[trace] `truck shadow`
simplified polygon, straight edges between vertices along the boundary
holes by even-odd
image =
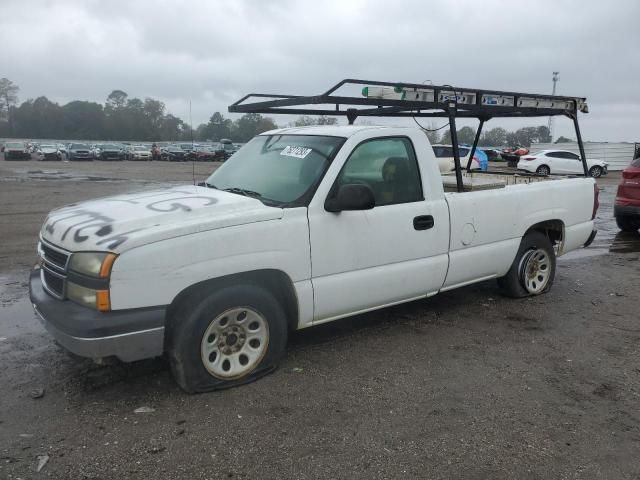
[[[521,331],[541,330],[536,319],[525,317],[515,312],[505,316],[505,312],[495,310],[501,303],[511,301],[501,296],[495,282],[490,281],[440,294],[434,297],[382,309],[307,328],[290,334],[286,355],[281,364],[281,369],[290,370],[304,357],[305,363],[314,363],[308,358],[311,351],[319,347],[330,349],[332,344],[339,348],[347,343],[383,341],[390,330],[399,335],[422,335],[426,337],[436,329],[453,328],[491,329],[491,325],[499,321],[507,322],[510,327]],[[163,391],[168,394],[179,390],[173,381],[166,358],[159,358],[135,362],[127,364],[116,361],[103,365],[95,364],[92,360],[82,359],[57,352],[65,357],[63,379],[57,380],[67,395],[83,395],[107,389],[126,389],[129,394],[157,394]],[[479,309],[483,315],[474,314]]]
[[[620,231],[615,235],[609,248],[609,251],[613,253],[636,253],[640,252],[640,233],[636,232],[624,232]]]

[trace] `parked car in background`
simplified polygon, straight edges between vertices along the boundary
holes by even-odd
[[[517,164],[518,169],[531,173],[535,173],[539,175],[562,174],[575,174],[580,175],[584,173],[582,161],[579,155],[569,151],[563,150],[543,150],[527,155],[521,156]],[[587,159],[588,171],[590,176],[597,178],[608,173],[608,164],[603,161],[595,159]]]
[[[67,147],[63,144],[58,144],[56,145],[59,151],[62,155],[66,157],[67,153]]]
[[[47,161],[51,160],[58,161],[62,160],[62,154],[59,149],[57,145],[51,144],[44,144],[39,146],[39,148],[37,152],[39,160]]]
[[[161,154],[161,159],[167,161],[186,161],[187,159],[188,152],[187,152],[178,146],[174,145],[170,145],[163,150]]]
[[[150,148],[146,146],[141,145],[137,145],[132,147],[130,159],[131,160],[149,161],[152,160],[152,152]]]
[[[86,144],[77,143],[73,143],[69,145],[68,156],[68,160],[72,161],[83,160],[92,160],[92,154],[90,146]]]
[[[31,159],[31,155],[28,147],[25,142],[8,142],[5,144],[4,155],[4,160],[27,160]]]
[[[487,156],[489,161],[503,161],[502,154],[503,153],[499,150],[494,148],[482,148],[483,152],[484,151]]]
[[[182,143],[178,145],[183,151],[187,152],[191,152],[195,150],[198,145],[193,143]]]
[[[634,232],[640,229],[640,158],[636,158],[632,162],[622,173],[622,178],[617,190],[614,207],[614,214],[618,227],[623,231],[630,232]]]
[[[217,161],[222,159],[224,154],[218,150],[215,146],[207,145],[200,145],[194,149],[194,151],[190,152],[188,156],[189,160],[200,161]]]
[[[219,161],[225,161],[233,155],[238,149],[232,142],[231,140],[227,139],[221,139],[217,150],[219,154]]]
[[[162,153],[161,149],[158,145],[154,143],[151,148],[152,160],[161,160],[161,153]]]
[[[519,160],[521,156],[529,154],[529,149],[522,147],[518,147],[516,148],[506,148],[502,150],[501,155],[502,159],[508,162],[508,167],[516,167]]]
[[[105,161],[116,161],[124,159],[124,153],[122,147],[118,145],[114,144],[104,144],[100,146],[100,154],[99,159]]]
[[[91,154],[93,159],[100,159],[100,155],[101,151],[100,145],[91,145]]]
[[[447,173],[455,170],[455,164],[453,154],[453,147],[450,145],[444,145],[436,144],[431,146],[438,162],[439,168],[441,173]],[[458,146],[461,165],[465,169],[468,162],[471,149],[467,147]],[[475,170],[480,169],[480,163],[474,158],[472,162],[471,170]]]

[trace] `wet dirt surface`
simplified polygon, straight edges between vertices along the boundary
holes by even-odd
[[[110,479],[185,478],[306,478],[629,479],[640,477],[640,327],[638,311],[640,236],[619,234],[611,217],[618,173],[603,179],[596,241],[591,248],[560,258],[554,287],[547,295],[521,300],[502,298],[494,282],[486,282],[426,299],[295,333],[279,371],[255,383],[231,390],[192,396],[183,394],[174,383],[163,359],[128,364],[100,365],[70,356],[54,344],[33,313],[27,298],[27,275],[34,259],[37,233],[49,209],[66,203],[166,184],[192,182],[191,164],[143,163],[80,163],[0,162],[0,360],[0,478]],[[203,180],[214,164],[196,164],[196,180]],[[49,459],[39,473],[35,471],[45,455]],[[147,413],[133,413],[140,407],[151,407]]]

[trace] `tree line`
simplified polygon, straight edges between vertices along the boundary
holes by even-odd
[[[491,147],[522,146],[529,147],[535,143],[550,143],[552,139],[550,132],[547,126],[528,126],[512,131],[508,131],[501,127],[495,127],[491,129],[483,129],[478,142],[478,146]],[[442,134],[434,128],[430,127],[426,132],[432,144],[438,143],[445,144],[451,144],[451,135],[449,129],[443,130]],[[472,145],[475,139],[476,130],[468,126],[465,126],[457,130],[458,143]],[[573,142],[573,140],[562,136],[557,139],[555,143]]]
[[[157,141],[166,140],[189,141],[218,141],[224,138],[237,142],[246,142],[258,134],[279,127],[272,119],[255,113],[246,114],[235,120],[225,117],[221,112],[215,112],[207,122],[192,129],[190,125],[167,111],[164,102],[151,98],[140,99],[130,97],[123,90],[113,90],[107,97],[104,104],[77,100],[61,105],[43,96],[18,103],[19,86],[3,77],[0,81],[0,137],[11,138],[33,138],[138,141]],[[512,132],[500,127],[484,130],[479,139],[479,146],[529,146],[533,143],[551,142],[551,137],[547,126],[524,127]],[[301,116],[291,122],[288,126],[333,125],[338,123],[337,118],[322,116],[317,117]],[[432,125],[425,131],[432,143],[451,144],[451,137],[449,129],[438,130]],[[475,137],[475,130],[467,125],[457,131],[459,144],[472,144]],[[560,137],[559,142],[572,140]]]
[[[278,128],[273,120],[258,114],[247,114],[235,120],[228,119],[218,112],[214,113],[207,124],[203,124],[192,130],[191,126],[180,118],[166,111],[166,105],[157,99],[149,98],[142,99],[130,97],[123,90],[114,90],[108,95],[104,104],[87,101],[74,101],[61,105],[43,96],[18,103],[18,86],[4,77],[0,82],[0,137],[13,138],[33,138],[138,141],[180,140],[187,141],[193,139],[199,141],[209,140],[218,141],[224,137],[236,142],[246,142],[254,136],[265,131]]]

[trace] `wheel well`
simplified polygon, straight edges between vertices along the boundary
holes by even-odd
[[[273,269],[266,269],[229,275],[199,282],[186,288],[177,295],[167,309],[165,317],[165,326],[168,331],[171,327],[170,319],[190,305],[198,303],[216,289],[237,285],[252,285],[261,287],[269,291],[280,303],[285,311],[288,326],[290,331],[296,329],[298,324],[298,300],[291,279],[284,272]]]
[[[549,171],[551,170],[549,166],[549,165],[543,163],[543,164],[537,166],[539,167],[536,167],[536,171],[542,167],[546,167]]]
[[[561,251],[562,244],[564,237],[564,223],[560,220],[547,220],[549,221],[540,222],[529,227],[524,236],[531,231],[537,231],[547,236],[553,245],[558,247],[558,251]]]

